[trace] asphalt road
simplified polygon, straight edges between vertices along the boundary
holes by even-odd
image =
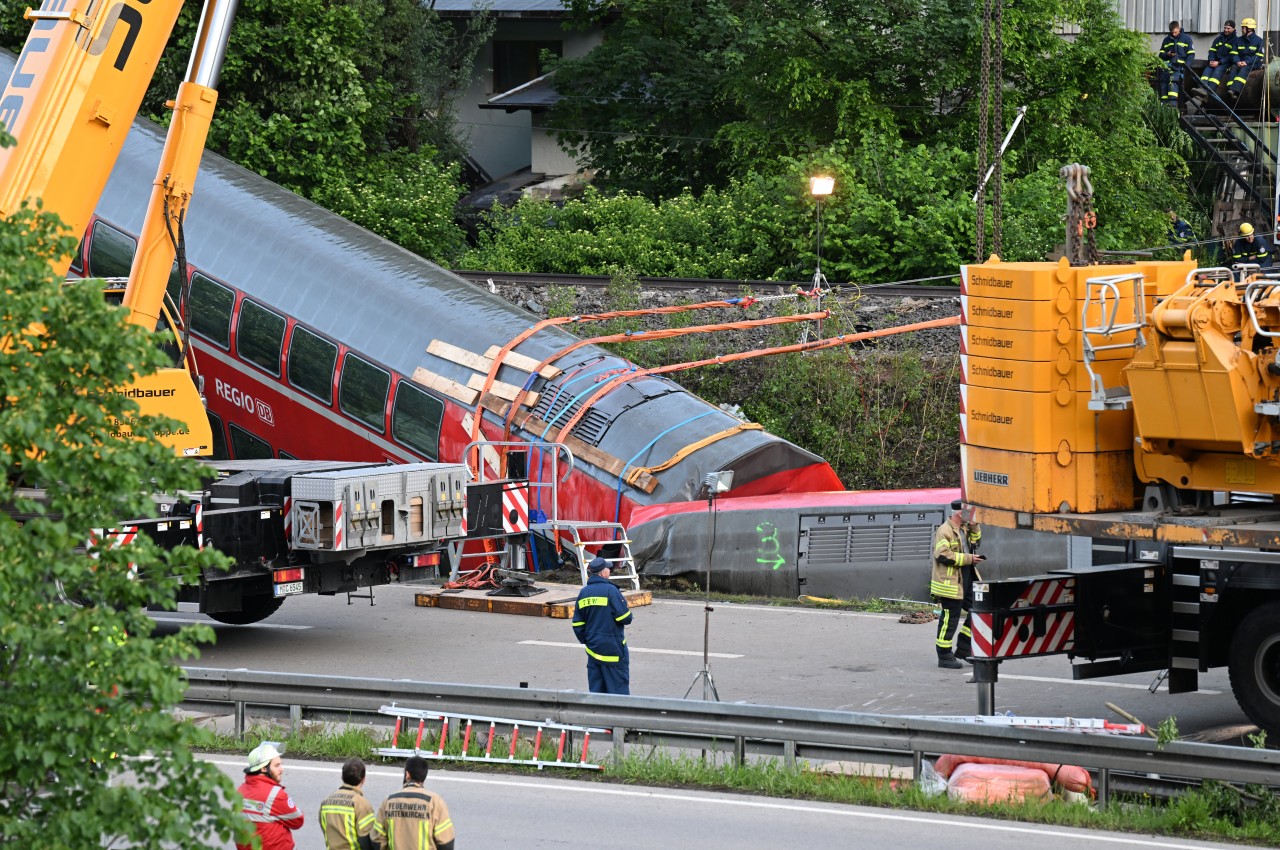
[[[955,850],[1024,850],[1027,846],[1071,850],[1104,847],[1119,850],[1198,850],[1236,846],[1147,836],[1077,830],[983,819],[709,792],[622,785],[548,777],[517,777],[432,770],[424,787],[444,798],[455,826],[457,846],[463,850],[562,848],[698,848],[702,850],[744,850],[748,848],[917,847],[927,835],[929,844]],[[316,818],[321,800],[341,783],[337,764],[297,761],[285,755],[284,785],[307,819],[296,835],[298,850],[324,850]],[[371,767],[364,791],[374,807],[399,786],[402,774],[398,769]],[[243,760],[223,756],[206,756],[237,782],[242,781]]]
[[[585,661],[567,620],[414,607],[412,587],[393,586],[376,590],[376,605],[344,598],[296,597],[264,623],[237,628],[213,623],[218,639],[191,665],[427,681],[586,690]],[[938,669],[933,647],[934,625],[902,625],[896,616],[769,606],[713,603],[710,624],[711,669],[721,700],[895,714],[960,715],[976,713],[976,687],[965,682],[969,672]],[[1153,726],[1173,715],[1183,736],[1234,744],[1253,729],[1231,695],[1225,669],[1201,675],[1201,692],[1171,697],[1163,687],[1151,694],[1152,673],[1075,683],[1065,656],[1004,662],[996,689],[996,710],[1026,716],[1121,719],[1104,706],[1112,702]],[[635,624],[628,629],[633,694],[684,697],[701,669],[705,615],[701,601],[658,600],[635,610]],[[182,612],[155,615],[163,630],[207,618]],[[691,696],[702,696],[700,683]]]

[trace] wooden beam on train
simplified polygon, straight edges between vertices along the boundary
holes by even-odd
[[[476,391],[419,366],[413,374],[413,380],[422,386],[432,389],[466,405],[474,405],[479,395]]]
[[[493,360],[502,350],[496,346],[491,346],[484,356],[438,339],[433,339],[426,350],[430,354],[471,369],[476,372],[487,375],[492,366]],[[509,352],[503,360],[503,364],[531,374],[540,361],[516,352]],[[561,374],[563,370],[548,364],[540,370],[539,375],[550,380]]]
[[[514,385],[498,381],[494,381],[487,391],[507,401],[514,401],[521,391],[521,388]],[[468,380],[467,385],[470,389],[485,392],[486,377],[479,375],[473,375]],[[521,405],[532,408],[537,405],[538,393],[531,392],[524,395]]]
[[[574,455],[615,476],[621,475],[624,471],[625,465],[623,461],[571,435],[560,435],[558,428],[553,427],[548,430],[548,424],[530,414],[523,417],[517,417],[517,425],[532,433],[546,436],[539,439],[564,443]],[[657,479],[648,473],[643,473],[632,486],[647,493],[652,493],[658,484]]]
[[[464,366],[482,374],[487,374],[492,364],[492,358],[484,356],[438,339],[433,339],[427,348],[427,353],[440,357],[456,364]]]
[[[490,393],[484,393],[479,400],[479,405],[484,408],[505,420],[506,417],[511,408],[512,403],[504,400]]]
[[[503,360],[503,365],[508,365],[530,374],[537,368],[539,361],[531,357],[513,351],[507,353]],[[560,375],[563,370],[549,363],[538,372],[541,376],[550,380]],[[484,354],[491,360],[499,355],[501,349],[497,346],[491,346]]]

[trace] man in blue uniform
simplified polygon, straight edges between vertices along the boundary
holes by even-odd
[[[1170,229],[1167,237],[1171,244],[1178,246],[1194,242],[1195,238],[1194,232],[1189,224],[1179,216],[1175,210],[1169,208],[1167,212],[1170,222]]]
[[[1158,88],[1162,103],[1177,108],[1183,73],[1194,57],[1194,47],[1191,37],[1184,33],[1179,21],[1175,20],[1169,22],[1169,33],[1162,42],[1158,55],[1164,66],[1158,76]]]
[[[572,626],[576,637],[586,650],[589,690],[594,693],[629,694],[629,657],[624,631],[625,626],[632,622],[632,613],[618,588],[609,580],[610,566],[606,559],[597,556],[588,566],[590,574],[587,584],[582,588],[577,598]]]
[[[1216,91],[1224,79],[1229,80],[1234,76],[1235,62],[1234,53],[1237,39],[1234,20],[1224,21],[1222,32],[1214,40],[1209,48],[1208,64],[1201,77],[1203,85]]]
[[[1232,264],[1248,263],[1256,264],[1262,268],[1270,268],[1272,261],[1269,245],[1261,235],[1255,234],[1254,227],[1247,222],[1241,224],[1239,228],[1240,236],[1232,245]]]
[[[1226,89],[1228,93],[1238,97],[1246,82],[1251,71],[1262,66],[1265,51],[1263,40],[1255,33],[1256,19],[1246,18],[1241,21],[1241,35],[1237,38],[1233,58],[1235,63]]]

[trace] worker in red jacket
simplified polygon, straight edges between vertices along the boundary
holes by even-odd
[[[245,782],[237,789],[243,798],[241,813],[249,821],[255,825],[262,850],[293,850],[295,844],[292,832],[303,826],[304,816],[280,783],[283,773],[281,754],[273,743],[264,742],[249,753]],[[236,844],[237,850],[251,850],[251,844]]]

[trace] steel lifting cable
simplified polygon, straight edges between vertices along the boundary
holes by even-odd
[[[725,299],[695,304],[631,310],[611,311],[602,313],[550,318],[538,322],[515,337],[502,347],[492,361],[480,394],[479,399],[489,392],[507,355],[523,342],[545,328],[567,324],[591,321],[601,321],[617,318],[685,312],[695,309],[737,307],[747,307],[756,299],[748,298]],[[483,409],[477,401],[476,415],[473,419],[471,431],[472,442],[482,439],[481,426],[483,418]],[[502,456],[502,463],[505,468],[505,452]]]
[[[625,476],[627,472],[640,456],[646,453],[664,437],[670,433],[718,411],[708,410],[669,427],[660,433],[651,440],[624,464],[622,471],[617,477],[615,508],[615,522],[621,522],[620,515],[621,495]]]
[[[662,374],[758,357],[819,350],[847,345],[866,340],[920,330],[960,325],[959,315],[951,317],[855,334],[845,335],[786,346],[720,355],[713,358],[634,371],[614,379],[602,387],[590,398],[558,433],[560,437],[569,434],[596,401],[622,384],[639,377]]]
[[[675,328],[668,328],[652,331],[625,332],[578,340],[548,357],[538,368],[540,369],[548,363],[587,345],[617,342],[644,342],[702,333],[709,333],[730,330],[746,330],[780,324],[827,319],[831,316],[828,310],[819,312],[715,324]],[[503,441],[509,440],[516,409],[527,393],[527,389],[522,389],[513,401],[504,421]]]
[[[642,475],[650,475],[664,471],[680,462],[693,453],[710,445],[746,430],[763,430],[763,425],[752,422],[743,422],[736,425],[689,444],[679,450],[664,462],[653,466],[645,467],[637,467],[626,473],[625,482],[634,486]]]
[[[568,317],[572,321],[597,321],[622,315],[633,315],[666,314],[688,312],[697,309],[720,309],[733,307],[745,309],[763,300],[775,300],[779,297],[792,298],[799,297],[795,294],[763,298],[754,296],[688,305],[678,305],[634,311],[619,311],[613,313]],[[539,363],[532,372],[530,380],[526,381],[510,405],[504,418],[503,440],[509,439],[516,412],[531,388],[533,380],[545,367],[566,354],[580,347],[583,343],[575,343],[567,347],[551,354]],[[496,375],[497,359],[490,370]]]
[[[994,57],[988,61],[993,62],[992,85],[992,117],[994,128],[1003,129],[1003,50],[1002,25],[1004,0],[994,0],[994,13],[991,27],[994,32]],[[994,162],[994,183],[992,189],[992,204],[993,252],[999,256],[1003,256],[1002,235],[1002,171],[1003,149],[997,149]]]
[[[667,338],[701,332],[749,329],[765,326],[827,318],[829,313],[822,311],[817,313],[786,316],[732,323],[671,329],[642,333],[645,338],[637,341]],[[591,393],[590,386],[570,399],[561,411],[550,418],[539,439],[545,440],[552,427],[582,399]],[[595,375],[596,381],[616,375],[634,375],[642,370],[634,364],[629,366],[603,370],[582,376],[576,380]],[[641,334],[623,333],[578,342],[570,349],[593,342],[614,342],[634,339]],[[589,409],[591,401],[587,401],[571,421],[574,425]],[[568,433],[568,426],[561,433]]]
[[[988,164],[990,111],[989,107],[990,93],[992,0],[984,0],[983,9],[982,50],[982,59],[980,71],[978,163],[978,192],[982,191]],[[976,261],[980,263],[985,260],[985,197],[978,196],[976,208]]]

